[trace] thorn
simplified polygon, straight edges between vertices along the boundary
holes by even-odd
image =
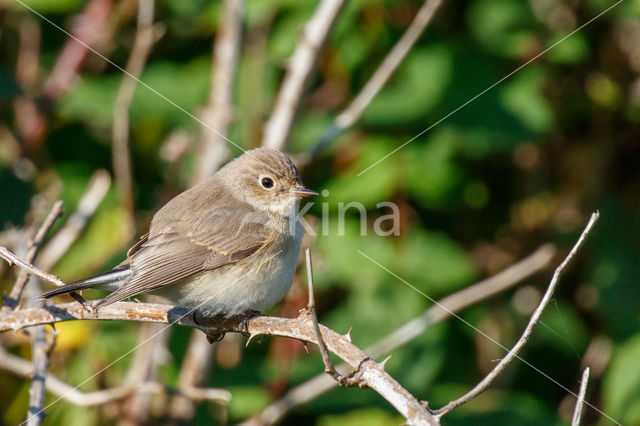
[[[352,342],[351,334],[353,327],[352,325],[344,336],[349,342]]]
[[[248,347],[249,344],[256,335],[257,337],[257,334],[250,334],[245,346],[246,347]]]
[[[392,356],[393,355],[389,355],[389,356],[385,358],[382,362],[379,363],[382,368],[384,369],[387,362]]]
[[[308,354],[310,353],[309,350],[307,343],[308,342],[303,341],[302,343],[304,347],[306,353]]]

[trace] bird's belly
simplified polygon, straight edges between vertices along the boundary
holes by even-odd
[[[293,241],[286,244],[280,244],[280,248],[261,250],[241,261],[209,272],[202,273],[177,285],[170,286],[171,294],[165,295],[183,306],[196,311],[203,315],[235,315],[251,310],[262,311],[271,307],[283,298],[289,290],[297,264],[300,246],[300,238],[293,237]]]

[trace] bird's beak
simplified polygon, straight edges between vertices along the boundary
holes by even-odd
[[[297,197],[304,198],[305,198],[318,195],[318,193],[312,190],[302,187],[298,187],[291,189],[290,192]]]

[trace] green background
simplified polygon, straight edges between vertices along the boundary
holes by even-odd
[[[353,327],[353,342],[364,348],[430,307],[431,302],[358,253],[358,249],[436,300],[497,272],[550,241],[559,247],[558,263],[579,235],[592,211],[600,210],[601,220],[567,272],[521,357],[575,393],[587,350],[600,341],[604,365],[592,371],[587,400],[624,425],[640,424],[640,82],[640,0],[626,0],[521,69],[364,174],[358,173],[553,45],[614,3],[610,1],[445,0],[435,19],[355,126],[334,140],[319,157],[300,171],[307,187],[330,193],[315,200],[307,219],[319,228],[326,204],[329,232],[312,240],[320,321],[340,333]],[[0,4],[0,150],[1,226],[24,226],[33,195],[45,192],[49,203],[61,197],[67,215],[73,211],[95,169],[111,167],[111,130],[116,93],[123,76],[115,67],[90,54],[72,86],[46,109],[47,132],[39,145],[26,148],[17,131],[14,102],[24,96],[37,99],[64,43],[65,35],[18,4]],[[292,130],[288,150],[295,155],[309,149],[340,111],[356,95],[410,23],[422,2],[353,0],[344,7],[320,55]],[[243,42],[234,92],[235,118],[228,137],[245,149],[258,146],[287,62],[317,2],[249,0],[245,6]],[[153,49],[140,79],[194,115],[207,103],[212,45],[221,15],[220,2],[158,0],[156,15],[167,31]],[[450,318],[393,353],[387,371],[416,396],[436,408],[468,391],[505,352],[460,321]],[[193,424],[241,421],[324,368],[314,348],[309,355],[298,342],[266,337],[240,349],[240,357],[218,361],[205,384],[229,389],[234,397],[227,409],[200,403]],[[137,233],[142,235],[154,211],[187,186],[197,157],[193,145],[175,162],[159,155],[169,135],[179,129],[196,139],[201,129],[194,120],[144,87],[138,87],[130,112]],[[569,423],[573,401],[565,390],[521,362],[515,361],[484,394],[443,418],[443,425],[546,425]],[[50,371],[75,385],[136,345],[138,323],[62,323]],[[126,233],[127,217],[113,186],[82,236],[52,271],[66,282],[108,269],[121,261],[131,240]],[[397,425],[403,419],[374,391],[340,388],[294,410],[282,424],[355,425]],[[544,289],[552,274],[552,267],[521,284],[528,293],[512,290],[460,312],[461,317],[509,348],[517,339],[531,314],[518,306],[518,299]],[[15,79],[20,25],[28,19],[43,32],[36,86],[26,92]],[[111,13],[113,32],[103,44],[104,54],[121,67],[127,62],[135,30],[135,8],[123,1]],[[29,382],[0,372],[0,421],[14,425],[25,419]],[[112,410],[77,408],[62,400],[47,410],[49,425],[115,424]],[[159,374],[160,381],[174,386],[191,330],[174,326],[169,342],[170,353]],[[67,30],[86,4],[80,0],[29,1],[42,14]],[[375,219],[388,212],[375,207],[386,200],[398,204],[401,213],[400,236],[381,237],[372,232]],[[131,354],[79,389],[87,391],[121,384],[132,358]],[[291,295],[269,314],[293,316],[305,303],[306,284],[301,274]],[[366,236],[359,235],[360,220],[354,208],[346,215],[345,235],[338,235],[338,204],[359,201],[367,208]],[[585,407],[584,424],[612,424],[591,408]],[[8,350],[28,358],[29,344],[15,344]],[[0,287],[8,291],[14,277],[5,270]],[[162,410],[152,404],[152,422],[164,422]],[[27,159],[33,170],[19,173],[20,158]]]

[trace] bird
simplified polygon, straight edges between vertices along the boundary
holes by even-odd
[[[216,174],[176,196],[155,213],[150,223],[149,230],[128,250],[126,259],[110,271],[43,292],[42,296],[46,298],[90,288],[112,291],[104,298],[92,302],[92,308],[96,309],[137,295],[150,293],[162,296],[179,305],[205,316],[223,315],[231,316],[253,311],[264,311],[283,299],[290,288],[298,261],[303,231],[298,215],[300,199],[318,194],[303,186],[299,172],[289,158],[282,152],[268,148],[258,148],[247,151],[221,168]]]

